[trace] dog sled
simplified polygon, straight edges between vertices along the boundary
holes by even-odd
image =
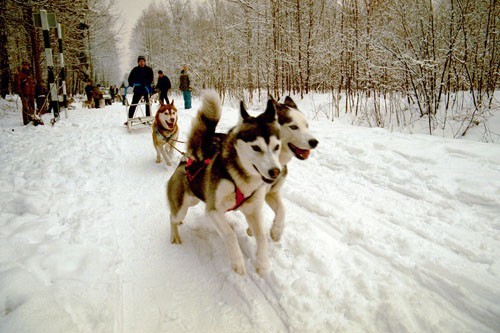
[[[127,119],[126,125],[129,132],[132,132],[133,127],[135,127],[139,125],[144,126],[150,126],[153,124],[155,117],[153,116],[145,116],[145,109],[147,104],[143,98],[136,104],[130,104],[127,98],[125,98],[126,111],[127,115],[130,107],[136,105],[135,114],[139,113],[143,115]],[[149,104],[151,112],[151,108],[151,101]]]

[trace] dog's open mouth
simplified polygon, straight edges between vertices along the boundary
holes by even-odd
[[[255,165],[253,165],[254,169],[260,174],[263,181],[268,184],[272,184],[276,179],[270,179],[263,176]]]
[[[310,151],[309,149],[303,149],[299,148],[291,143],[289,143],[288,146],[298,159],[303,160],[307,159],[309,157]]]
[[[262,180],[266,183],[268,184],[272,184],[275,180],[269,179],[262,176]]]
[[[170,121],[166,119],[163,119],[164,125],[165,128],[168,129],[173,129],[175,125],[175,120]]]

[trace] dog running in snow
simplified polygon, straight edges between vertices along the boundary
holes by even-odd
[[[162,156],[167,166],[172,165],[172,156],[179,133],[179,129],[177,123],[177,110],[174,104],[174,100],[169,104],[164,104],[160,106],[156,113],[154,121],[152,125],[152,135],[153,143],[157,153],[156,163],[161,163]]]
[[[288,172],[287,165],[294,156],[301,161],[309,158],[310,150],[316,148],[319,142],[310,132],[308,123],[304,114],[300,112],[297,106],[291,97],[287,96],[283,103],[275,103],[280,127],[281,149],[279,159],[282,166],[282,171],[279,177],[272,185],[266,195],[265,200],[274,212],[275,216],[271,229],[270,234],[273,241],[279,241],[282,235],[284,228],[285,210],[280,191],[285,181]],[[251,229],[247,229],[248,234],[252,235]]]
[[[222,106],[218,95],[214,90],[204,92],[201,106],[193,120],[187,143],[187,153],[192,159],[180,163],[167,183],[167,197],[170,209],[171,243],[180,244],[181,240],[178,228],[187,214],[188,208],[202,201],[206,202],[206,214],[214,224],[218,233],[225,243],[233,270],[243,276],[246,272],[245,263],[236,235],[226,219],[225,214],[228,210],[237,209],[243,213],[250,229],[256,240],[257,248],[255,267],[258,273],[264,276],[269,268],[268,247],[263,225],[262,208],[269,186],[279,177],[281,170],[279,155],[281,150],[280,127],[276,117],[275,105],[272,100],[268,101],[266,110],[257,117],[250,116],[241,102],[240,109],[241,118],[238,124],[229,131],[227,135],[218,136],[215,131],[221,115]]]

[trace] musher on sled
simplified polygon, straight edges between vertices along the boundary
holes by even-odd
[[[151,67],[146,66],[146,61],[144,56],[139,56],[137,62],[138,60],[138,66],[134,67],[130,73],[128,79],[129,87],[133,87],[133,95],[132,102],[129,108],[128,113],[128,121],[124,124],[127,125],[134,116],[135,111],[138,103],[143,97],[146,104],[146,116],[149,117],[151,116],[149,98],[152,91],[152,85],[154,77],[153,71]]]

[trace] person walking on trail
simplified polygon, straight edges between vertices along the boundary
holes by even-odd
[[[115,100],[115,98],[117,93],[117,89],[115,85],[111,85],[109,89],[109,91],[111,98],[111,105]]]
[[[158,91],[159,95],[159,101],[161,105],[166,104],[164,103],[169,104],[169,101],[167,93],[171,88],[171,83],[169,79],[166,75],[164,75],[162,70],[158,70],[158,79],[156,87]]]
[[[186,109],[190,109],[191,107],[191,93],[190,80],[188,72],[188,68],[186,64],[185,66],[184,64],[182,72],[181,70],[179,89],[182,91],[183,95],[184,103],[184,108]]]
[[[23,61],[21,67],[18,72],[15,76],[14,81],[15,85],[14,86],[15,92],[20,96],[22,103],[22,112],[23,124],[26,125],[31,121],[35,119],[35,85],[31,71],[29,63],[27,61]]]
[[[91,81],[88,81],[86,86],[85,87],[85,91],[87,98],[88,103],[90,104],[92,101],[93,95],[93,91],[94,87],[92,85]]]
[[[128,79],[129,86],[134,88],[132,102],[128,114],[128,119],[133,118],[136,108],[137,104],[143,96],[146,103],[146,116],[150,116],[149,96],[152,91],[152,85],[154,77],[153,71],[150,66],[146,66],[146,60],[144,56],[139,56],[137,60],[138,62],[138,66],[134,67],[130,73]]]
[[[100,85],[98,84],[97,86],[93,87],[92,93],[92,97],[94,101],[94,108],[100,108],[100,102],[103,97],[103,95],[101,91],[100,90]]]
[[[126,105],[126,89],[124,84],[123,81],[119,89],[119,95],[121,99],[122,103],[122,105]]]

